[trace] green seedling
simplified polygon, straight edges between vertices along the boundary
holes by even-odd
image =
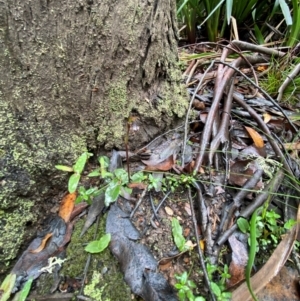
[[[93,197],[94,197],[99,194],[99,189],[95,187],[90,188],[86,190],[85,187],[81,186],[78,189],[78,197],[77,197],[75,202],[76,204],[81,202],[84,201],[85,201],[90,205],[92,202]]]
[[[103,236],[98,240],[93,241],[89,242],[89,244],[85,247],[85,251],[89,252],[90,253],[99,253],[106,249],[109,244],[111,240],[111,234],[108,233]]]
[[[249,252],[249,257],[246,269],[246,280],[248,288],[251,294],[253,299],[256,301],[257,299],[253,292],[251,285],[250,279],[251,275],[251,271],[254,264],[256,254],[260,248],[265,249],[271,245],[276,246],[282,234],[284,233],[285,229],[290,229],[294,225],[296,221],[290,220],[283,225],[280,225],[279,222],[280,215],[273,210],[269,210],[258,208],[253,214],[251,218],[250,223],[244,218],[239,218],[237,222],[239,229],[244,233],[249,233],[249,243],[250,247]],[[257,214],[262,211],[261,215]]]
[[[231,295],[233,295],[229,292],[226,292],[226,280],[228,280],[231,276],[229,273],[229,269],[227,265],[224,265],[223,270],[216,266],[209,263],[207,263],[206,266],[207,271],[210,282],[211,288],[213,292],[217,298],[218,301],[227,301],[231,300]],[[214,274],[218,272],[220,280],[217,282],[214,281]]]
[[[54,166],[59,170],[69,172],[73,172],[73,173],[70,177],[68,183],[68,189],[69,193],[74,193],[77,189],[80,180],[81,174],[83,171],[86,163],[89,157],[91,157],[93,154],[86,152],[84,152],[77,160],[73,167],[66,166],[62,165],[58,165]]]
[[[187,301],[185,300],[194,301],[205,301],[205,299],[203,297],[199,296],[194,296],[193,291],[196,287],[196,285],[193,281],[188,279],[188,274],[186,271],[181,274],[182,275],[175,275],[175,277],[179,282],[178,281],[175,285],[175,287],[178,291],[178,296],[180,301]]]
[[[179,222],[176,218],[172,218],[172,233],[176,247],[178,248],[180,252],[183,252],[189,249],[189,248],[183,235],[183,231],[181,226],[180,226]]]

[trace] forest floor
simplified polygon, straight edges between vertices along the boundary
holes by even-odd
[[[66,249],[67,259],[61,271],[55,271],[50,276],[44,273],[33,286],[30,300],[72,300],[139,300],[137,294],[148,300],[248,300],[252,297],[244,280],[252,274],[252,288],[259,300],[299,300],[299,254],[296,222],[300,195],[299,126],[300,89],[293,80],[293,54],[265,48],[247,49],[248,43],[239,43],[214,48],[205,43],[184,47],[179,50],[183,74],[183,82],[190,96],[190,105],[186,119],[178,128],[172,129],[158,137],[142,149],[130,153],[130,175],[143,171],[144,178],[130,183],[132,193],[119,198],[110,213],[104,213],[100,221],[100,228],[97,223],[80,238],[80,232],[88,216],[84,214],[74,225],[71,241]],[[91,255],[84,251],[84,246],[92,240],[97,240],[106,232],[112,233],[111,251],[119,260],[119,265],[108,249],[101,253]],[[286,67],[287,61],[290,67],[281,71],[284,86],[278,83],[273,94],[266,93],[267,83],[276,80],[270,75],[274,70]],[[89,171],[85,171],[81,179],[86,189],[104,183],[87,177]],[[48,212],[57,213],[60,196],[48,203]],[[249,271],[249,259],[251,252],[256,254]],[[120,266],[130,288],[123,283],[123,274],[118,274]],[[120,151],[117,158],[123,157],[124,167],[126,155]],[[97,167],[92,163],[88,167],[90,171]],[[168,281],[160,287],[162,282],[160,275]],[[113,295],[115,291],[122,291],[123,295]],[[128,226],[130,234],[122,230]],[[252,240],[252,248],[247,242]],[[277,63],[274,68],[274,57]]]

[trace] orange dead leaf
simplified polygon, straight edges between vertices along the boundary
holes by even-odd
[[[143,190],[147,188],[147,185],[143,183],[139,182],[141,183],[134,182],[136,183],[130,183],[129,182],[128,187],[133,189],[134,188],[140,189]]]
[[[257,71],[262,71],[260,72],[267,70],[268,66],[266,65],[261,65],[257,67]]]
[[[172,155],[165,160],[164,161],[154,165],[150,165],[146,166],[145,170],[152,171],[158,171],[156,170],[162,171],[166,171],[170,170],[173,166],[175,162],[174,161],[174,156]],[[141,162],[145,163],[144,161]]]
[[[48,240],[52,237],[53,233],[49,233],[47,234],[46,234],[41,243],[39,247],[33,250],[30,250],[30,253],[38,253],[42,251],[45,247]]]
[[[74,203],[77,196],[77,194],[75,191],[74,193],[68,194],[64,197],[60,205],[59,214],[59,215],[65,222],[69,222],[71,215],[72,212],[74,208]]]
[[[259,133],[253,129],[249,127],[244,126],[246,127],[245,128],[252,139],[256,147],[260,148],[264,147],[264,143],[263,139]]]

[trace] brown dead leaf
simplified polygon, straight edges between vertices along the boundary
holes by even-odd
[[[71,215],[74,208],[74,205],[77,194],[75,191],[74,193],[68,194],[64,197],[60,205],[59,215],[65,222],[69,222],[70,220]]]
[[[227,288],[230,288],[234,286],[240,282],[244,279],[245,279],[245,268],[247,264],[248,258],[248,253],[246,248],[244,244],[237,239],[234,235],[231,235],[228,240],[232,251],[232,260],[229,267],[229,272],[231,276],[227,284]]]
[[[260,148],[264,147],[264,143],[263,139],[259,133],[255,130],[249,127],[244,126],[246,127],[245,128],[252,139],[256,147]]]
[[[229,183],[233,185],[241,186],[242,187],[253,175],[256,171],[257,167],[254,161],[248,160],[237,160],[232,166],[231,164],[230,170]],[[260,190],[263,186],[263,182],[259,181],[257,185],[256,184],[255,189]]]
[[[33,250],[30,250],[30,253],[38,253],[42,251],[45,247],[48,240],[52,237],[53,233],[49,233],[47,234],[46,234],[41,243],[39,247]]]
[[[169,261],[163,264],[161,262],[159,265],[159,270],[161,271],[165,271],[169,269],[172,265],[172,260],[169,260]]]
[[[152,171],[167,171],[171,169],[175,163],[174,160],[174,155],[170,155],[167,159],[162,162],[159,163],[155,165],[150,165],[146,166],[145,170]],[[145,161],[141,161],[145,164],[146,164]]]
[[[143,183],[130,183],[129,182],[128,187],[133,189],[134,188],[140,189],[143,190],[147,188],[147,185]]]

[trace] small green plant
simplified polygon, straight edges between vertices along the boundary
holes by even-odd
[[[158,192],[161,185],[161,181],[162,182],[161,178],[157,177],[155,177],[151,174],[148,175],[148,180],[149,184],[148,185],[148,189],[149,191],[154,188]]]
[[[55,167],[59,170],[65,171],[68,172],[73,172],[73,173],[70,177],[68,183],[68,189],[69,193],[74,193],[77,189],[80,180],[81,174],[83,171],[86,163],[89,157],[91,157],[93,154],[86,152],[84,152],[77,160],[73,167],[62,165],[56,165]]]
[[[185,270],[181,275],[175,275],[175,277],[178,281],[175,285],[175,287],[178,291],[178,296],[180,301],[187,301],[185,300],[192,301],[205,301],[205,299],[203,297],[199,296],[194,296],[193,291],[196,287],[196,285],[193,281],[188,279],[188,274]]]
[[[284,224],[280,221],[280,215],[275,212],[276,211],[272,210],[262,210],[261,215],[258,215],[256,219],[256,227],[257,251],[260,249],[266,250],[269,246],[273,247],[277,246],[282,235],[296,223],[296,221],[291,219]],[[241,217],[237,221],[238,226],[241,232],[246,233],[244,234],[250,233],[250,224],[246,219]]]
[[[93,203],[92,202],[93,197],[96,196],[99,191],[98,188],[94,187],[87,189],[84,188],[86,187],[80,186],[78,189],[78,197],[77,197],[75,202],[76,204],[82,202],[80,201],[85,201],[89,204]]]
[[[181,226],[180,226],[179,222],[176,218],[172,218],[172,233],[176,247],[178,248],[180,252],[183,252],[189,249],[191,248],[187,245],[187,244],[186,240],[183,235],[183,231]]]
[[[225,264],[223,268],[223,269],[212,264],[208,263],[206,265],[208,275],[210,282],[211,288],[213,292],[217,298],[218,301],[227,301],[231,300],[231,294],[230,292],[226,292],[226,280],[228,280],[231,276],[229,273],[229,269],[227,265]],[[215,282],[214,277],[215,273],[217,273],[219,278],[219,281]]]
[[[98,240],[93,241],[89,242],[87,246],[85,247],[85,251],[89,252],[90,253],[99,253],[106,249],[110,242],[111,238],[111,234],[109,233],[103,236]]]

